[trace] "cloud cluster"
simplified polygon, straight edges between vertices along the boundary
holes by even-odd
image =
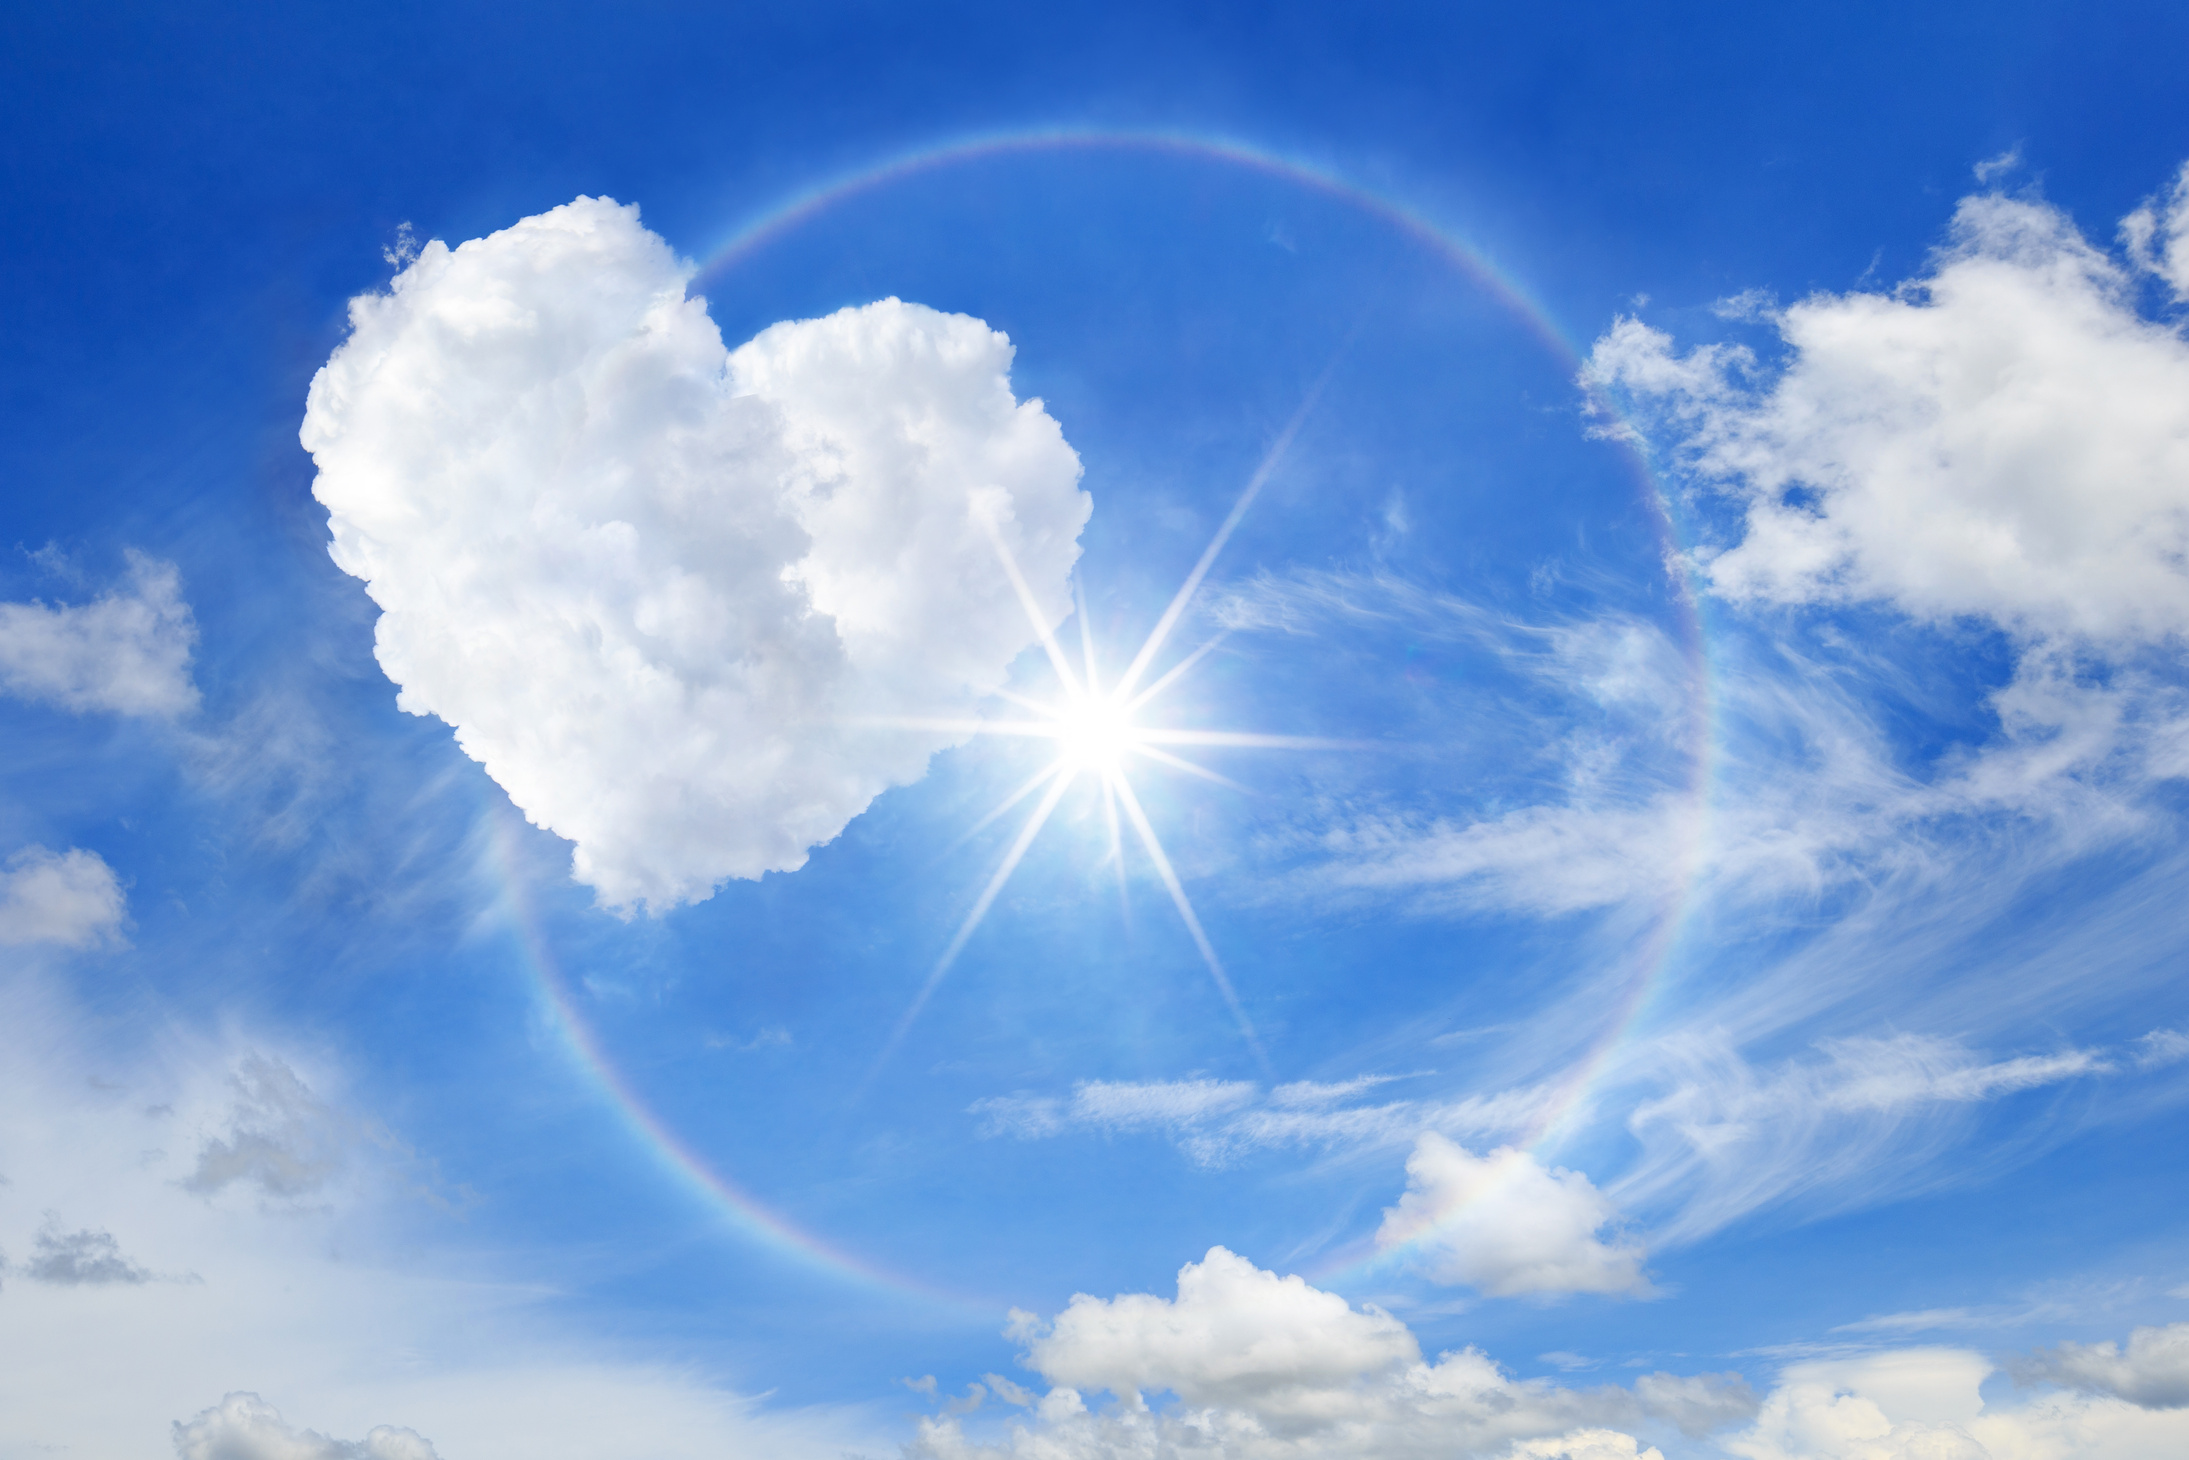
[[[79,848],[57,853],[35,844],[18,850],[0,864],[0,946],[49,943],[78,948],[90,946],[118,934],[126,914],[126,897],[112,869],[95,853]]]
[[[1752,1427],[1718,1441],[1725,1452],[1742,1460],[2137,1460],[2189,1451],[2189,1412],[2149,1408],[2114,1396],[2042,1395],[2016,1403],[1985,1403],[1978,1390],[1993,1368],[1982,1355],[1951,1348],[1914,1348],[1845,1359],[1790,1365],[1766,1397]]]
[[[1686,1437],[1678,1453],[1744,1460],[2143,1460],[2189,1447],[2189,1405],[2181,1356],[2189,1325],[2135,1331],[2127,1347],[2064,1345],[2013,1366],[2019,1382],[2079,1389],[1983,1399],[1993,1361],[1962,1348],[1914,1347],[1790,1363],[1762,1400],[1737,1376],[1645,1374],[1629,1388],[1569,1389],[1542,1381],[1515,1381],[1471,1347],[1429,1363],[1397,1319],[1257,1267],[1220,1247],[1181,1270],[1176,1299],[1134,1293],[1107,1300],[1080,1295],[1048,1326],[1016,1310],[1008,1334],[1026,1346],[1022,1361],[1051,1385],[1042,1395],[995,1374],[921,1424],[910,1454],[930,1460],[1308,1460],[1647,1460],[1660,1452],[1645,1439],[1654,1424]],[[1026,1412],[1000,1425],[977,1413],[992,1398]]]
[[[286,1424],[277,1410],[254,1393],[242,1392],[228,1394],[220,1404],[203,1412],[187,1423],[177,1421],[172,1428],[177,1460],[438,1460],[437,1452],[425,1438],[408,1429],[379,1425],[359,1441],[339,1441],[310,1430],[297,1431]]]
[[[192,1171],[181,1181],[185,1190],[208,1196],[232,1187],[253,1187],[263,1199],[291,1202],[316,1195],[344,1169],[361,1135],[353,1123],[334,1111],[281,1059],[255,1052],[244,1055],[230,1079],[234,1099],[225,1117],[226,1134],[208,1136],[199,1148]]]
[[[1551,1091],[1524,1090],[1452,1100],[1391,1100],[1365,1104],[1358,1098],[1391,1082],[1391,1077],[1371,1076],[1336,1083],[1291,1082],[1265,1092],[1252,1082],[1203,1079],[1162,1082],[1082,1081],[1067,1098],[1020,1095],[975,1101],[983,1135],[1038,1139],[1074,1132],[1109,1134],[1136,1132],[1163,1135],[1203,1165],[1221,1165],[1254,1150],[1309,1145],[1358,1151],[1415,1143],[1406,1165],[1407,1189],[1387,1212],[1374,1241],[1378,1251],[1401,1254],[1438,1282],[1467,1285],[1492,1296],[1581,1292],[1646,1296],[1652,1291],[1640,1268],[1647,1254],[1637,1241],[1598,1234],[1621,1219],[1617,1207],[1581,1172],[1545,1167],[1532,1152],[1503,1146],[1479,1156],[1449,1137],[1454,1134],[1511,1136],[1539,1122]]]
[[[1640,1447],[1624,1428],[1652,1419],[1698,1433],[1754,1414],[1754,1399],[1737,1378],[1652,1376],[1632,1390],[1609,1387],[1585,1391],[1511,1378],[1471,1347],[1427,1362],[1404,1324],[1377,1308],[1354,1309],[1341,1297],[1262,1269],[1219,1246],[1181,1270],[1175,1299],[1132,1293],[1107,1300],[1078,1295],[1050,1326],[1014,1311],[1011,1335],[1026,1345],[1025,1362],[1052,1386],[1041,1398],[1001,1383],[996,1393],[1032,1411],[989,1444],[970,1436],[956,1414],[923,1421],[912,1453],[935,1460],[1111,1460],[1159,1455],[1226,1460],[1351,1460],[1446,1460],[1511,1455],[1571,1460],[1628,1460],[1657,1453]],[[1158,1407],[1148,1397],[1168,1392],[1178,1403]],[[1108,1405],[1089,1404],[1100,1390],[1115,1396]]]
[[[1435,1133],[1424,1133],[1407,1163],[1408,1187],[1397,1205],[1386,1210],[1375,1241],[1380,1250],[1405,1249],[1438,1281],[1468,1285],[1492,1296],[1562,1293],[1649,1295],[1653,1290],[1641,1269],[1647,1253],[1637,1241],[1617,1236],[1607,1243],[1598,1234],[1621,1219],[1617,1207],[1580,1172],[1544,1167],[1531,1152],[1504,1146],[1481,1156]]]
[[[27,1275],[39,1281],[71,1286],[118,1284],[138,1285],[152,1280],[151,1272],[122,1255],[117,1240],[108,1231],[88,1228],[64,1233],[50,1220],[38,1234],[33,1252],[25,1268]]]
[[[2132,1330],[2125,1349],[2111,1341],[2090,1345],[2069,1342],[2037,1352],[2014,1366],[2015,1378],[2022,1383],[2048,1382],[2079,1390],[2116,1397],[2136,1405],[2153,1408],[2189,1408],[2189,1322],[2158,1327],[2140,1327]]]
[[[333,557],[381,606],[376,652],[408,712],[440,716],[531,820],[575,842],[573,872],[614,908],[702,899],[723,879],[798,867],[886,788],[911,782],[959,732],[901,722],[965,716],[1035,638],[1029,615],[1060,623],[1090,499],[1078,489],[1079,460],[1039,401],[1017,402],[1010,389],[1011,342],[978,321],[892,300],[770,328],[732,352],[686,284],[691,272],[629,207],[586,197],[455,249],[429,242],[386,292],[352,301],[352,334],[314,379],[301,436],[320,469],[314,492],[330,513]],[[1023,575],[1024,599],[1000,560],[1006,551]]]
[[[1745,349],[1710,345],[1679,356],[1667,335],[1625,318],[1594,347],[1583,380],[1635,400],[1686,469],[1734,494],[1746,514],[1739,541],[1698,558],[1710,586],[1730,600],[1794,603],[1881,601],[1921,620],[1984,619],[2024,639],[2110,644],[2164,641],[2189,627],[2189,339],[2137,311],[2131,271],[2086,241],[2067,215],[2041,203],[1989,195],[1964,199],[1931,272],[1891,293],[1818,294],[1770,315],[1787,349],[1783,367],[1766,373]],[[2169,279],[2184,262],[2178,235],[2186,206],[2179,188],[2161,211],[2140,211],[2128,231]]]
[[[169,719],[195,710],[199,698],[189,668],[197,633],[191,609],[181,597],[177,568],[131,549],[127,554],[127,585],[83,605],[48,605],[41,602],[0,604],[0,690],[76,712],[100,712]]]

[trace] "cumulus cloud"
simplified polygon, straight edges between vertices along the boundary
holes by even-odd
[[[1871,1460],[1988,1460],[1988,1452],[1967,1430],[1982,1408],[1977,1389],[1992,1368],[1981,1356],[1956,1349],[1910,1349],[1849,1360],[1790,1365],[1763,1403],[1753,1429],[1723,1441],[1725,1449],[1745,1460]]]
[[[138,1285],[151,1281],[153,1273],[123,1256],[116,1239],[107,1230],[85,1229],[63,1233],[51,1218],[37,1236],[31,1257],[24,1268],[28,1276],[38,1281],[67,1286],[120,1284]]]
[[[1008,1334],[1025,1345],[1024,1361],[1052,1386],[1042,1397],[999,1382],[993,1392],[1032,1411],[990,1444],[968,1434],[956,1413],[924,1421],[911,1452],[938,1460],[1115,1460],[1156,1455],[1202,1456],[1212,1460],[1399,1460],[1510,1456],[1573,1460],[1630,1460],[1653,1455],[1624,1430],[1651,1419],[1704,1430],[1755,1415],[1755,1398],[1733,1376],[1650,1376],[1632,1391],[1613,1387],[1579,1390],[1512,1378],[1472,1347],[1426,1362],[1413,1335],[1392,1315],[1263,1269],[1221,1247],[1181,1269],[1175,1299],[1132,1293],[1105,1300],[1079,1294],[1048,1326],[1016,1310]],[[1167,1393],[1178,1403],[1160,1407],[1149,1398]],[[1103,1390],[1115,1397],[1108,1405],[1091,1400]]]
[[[333,532],[332,556],[381,606],[376,652],[408,712],[440,716],[532,821],[574,841],[573,872],[614,908],[696,901],[724,879],[798,867],[887,787],[909,783],[961,732],[891,722],[964,717],[1034,639],[1028,611],[1060,623],[1090,499],[1077,488],[1079,460],[1039,401],[1013,398],[1010,341],[978,321],[892,300],[774,327],[732,352],[686,284],[692,271],[625,206],[584,198],[455,249],[431,241],[383,293],[352,301],[352,333],[314,380],[302,431]],[[999,560],[999,541],[1022,572],[1027,606]]]
[[[1509,1460],[1662,1460],[1661,1452],[1654,1447],[1642,1448],[1632,1435],[1600,1428],[1592,1428],[1557,1437],[1518,1442],[1507,1453]]]
[[[253,1393],[229,1393],[218,1406],[205,1410],[188,1423],[173,1424],[173,1441],[178,1460],[439,1460],[432,1444],[412,1430],[386,1426],[376,1427],[360,1441],[339,1441],[310,1430],[295,1430],[284,1422],[278,1410]]]
[[[323,1101],[283,1060],[255,1053],[244,1056],[230,1081],[234,1098],[226,1117],[226,1133],[204,1139],[191,1172],[182,1182],[185,1189],[208,1196],[234,1186],[254,1187],[262,1197],[292,1202],[319,1193],[346,1165],[359,1133]]]
[[[1493,1296],[1582,1292],[1647,1296],[1652,1290],[1640,1267],[1647,1256],[1640,1244],[1617,1236],[1608,1243],[1598,1234],[1621,1219],[1617,1207],[1580,1172],[1542,1166],[1531,1152],[1503,1146],[1481,1156],[1435,1133],[1424,1133],[1407,1163],[1408,1185],[1397,1206],[1386,1209],[1376,1240],[1379,1250],[1405,1249],[1438,1281],[1468,1285]]]
[[[16,851],[0,867],[0,945],[51,943],[78,948],[92,945],[116,935],[125,919],[125,895],[111,868],[94,852],[77,848],[57,853],[35,844]]]
[[[1816,294],[1771,316],[1787,349],[1783,367],[1766,372],[1744,348],[1709,345],[1679,356],[1668,335],[1624,318],[1594,346],[1583,380],[1625,394],[1688,470],[1730,492],[1745,510],[1741,539],[1698,560],[1711,587],[1730,600],[1793,603],[1877,600],[1923,620],[1984,619],[2026,640],[2058,638],[2103,645],[2161,641],[2189,629],[2189,342],[2136,310],[2131,271],[2086,241],[2066,214],[2041,203],[1988,195],[1963,199],[1931,271],[1890,293]],[[2157,269],[2176,268],[2180,189],[2161,211],[2146,209],[2129,228]]]
[[[1106,1300],[1078,1294],[1046,1333],[1035,1333],[1027,1347],[1027,1363],[1052,1383],[1125,1395],[1169,1389],[1191,1404],[1235,1404],[1254,1400],[1275,1409],[1316,1407],[1290,1403],[1295,1395],[1316,1394],[1366,1373],[1418,1361],[1419,1347],[1403,1323],[1382,1310],[1353,1310],[1343,1297],[1313,1288],[1298,1276],[1280,1277],[1219,1246],[1181,1269],[1175,1301],[1150,1294],[1129,1294]]]
[[[1766,1397],[1752,1427],[1718,1441],[1725,1451],[1744,1460],[2146,1460],[2152,1456],[2189,1452],[2189,1411],[2147,1409],[2117,1397],[2053,1394],[2018,1403],[1986,1404],[1978,1390],[1993,1367],[1982,1355],[1950,1348],[1919,1348],[1789,1366]]]
[[[2091,1345],[2068,1342],[2033,1354],[2011,1366],[2018,1383],[2044,1382],[2115,1397],[2146,1408],[2189,1408],[2189,1322],[2158,1327],[2138,1327],[2131,1332],[2125,1351],[2112,1340]]]
[[[89,603],[74,606],[37,602],[0,604],[0,690],[72,711],[169,718],[190,712],[199,700],[188,669],[197,635],[191,610],[181,597],[177,568],[131,549],[127,554],[127,584]]]

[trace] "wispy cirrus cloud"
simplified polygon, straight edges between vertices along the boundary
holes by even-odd
[[[1081,1081],[1066,1095],[1017,1094],[984,1098],[969,1106],[983,1136],[1041,1139],[1073,1134],[1151,1134],[1169,1140],[1196,1162],[1217,1167],[1258,1151],[1301,1147],[1353,1151],[1409,1146],[1424,1130],[1467,1139],[1510,1135],[1540,1121],[1557,1092],[1531,1088],[1445,1099],[1425,1098],[1364,1101],[1358,1098],[1407,1076],[1373,1075],[1332,1083],[1296,1082],[1266,1088],[1251,1082],[1202,1079],[1146,1082]]]
[[[1374,571],[1267,573],[1234,589],[1217,616],[1239,632],[1329,639],[1371,623],[1463,647],[1495,674],[1469,675],[1464,729],[1448,752],[1473,796],[1331,797],[1264,837],[1273,898],[1560,925],[1607,964],[1657,930],[1709,930],[1668,958],[1651,1026],[1623,1042],[1594,1087],[1643,1147],[1606,1189],[1653,1224],[1653,1240],[1686,1241],[1762,1208],[1835,1209],[1921,1188],[1927,1162],[2017,1091],[2059,1092],[2009,1141],[1956,1167],[1965,1174],[2060,1138],[2080,1120],[2070,1091],[2130,1104],[2159,1097],[2178,1050],[2169,1030],[2117,1046],[2135,990],[2161,987],[2181,926],[2178,782],[2189,773],[2189,690],[2172,649],[2189,626],[2189,475],[2180,423],[2189,359],[2181,324],[2140,314],[2134,270],[2164,271],[2183,194],[2179,186],[2138,215],[2127,262],[2089,245],[2060,211],[2025,199],[1971,198],[1927,272],[1895,291],[1818,296],[1784,308],[1752,296],[1731,313],[1777,330],[1783,353],[1770,363],[1728,345],[1689,349],[1631,319],[1600,340],[1584,383],[1624,394],[1660,466],[1712,534],[1686,564],[1717,603],[1707,681],[1661,628],[1616,614],[1532,622]],[[1550,1026],[1606,1018],[1601,990],[1576,983],[1503,1046],[1551,1063]],[[2060,1049],[1981,1054],[2035,1017],[2107,1033]],[[2008,940],[2029,905],[2074,885],[2102,855],[2121,862],[2058,917]]]
[[[1972,1179],[1982,1169],[1972,1156],[1948,1170],[1926,1169],[1926,1158],[1959,1140],[1980,1105],[2012,1095],[2114,1074],[2122,1067],[2104,1051],[2077,1049],[1993,1059],[1954,1042],[1926,1035],[1829,1040],[1806,1053],[1758,1069],[1725,1044],[1694,1036],[1652,1052],[1663,1088],[1633,1106],[1626,1125],[1643,1148],[1637,1161],[1608,1188],[1622,1207],[1651,1214],[1654,1239],[1664,1244],[1693,1241],[1750,1213],[1799,1199],[1826,1209],[1850,1207],[1943,1181]]]

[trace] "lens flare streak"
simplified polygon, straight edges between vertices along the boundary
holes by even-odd
[[[1083,597],[1074,603],[1081,622],[1081,667],[1076,673],[992,519],[987,524],[1000,564],[1013,586],[1063,690],[1061,701],[1049,704],[1005,689],[997,694],[1038,718],[892,719],[889,725],[976,735],[1043,738],[1057,742],[1058,756],[977,821],[957,842],[959,846],[1038,791],[1044,792],[883,1048],[867,1080],[879,1073],[929,1001],[1067,791],[1083,774],[1095,777],[1102,789],[1110,859],[1117,868],[1121,906],[1129,913],[1120,808],[1161,880],[1205,965],[1265,1074],[1271,1061],[1126,772],[1136,757],[1237,790],[1239,783],[1164,747],[1320,749],[1357,748],[1359,742],[1235,731],[1180,729],[1141,725],[1136,716],[1184,677],[1223,640],[1221,633],[1198,647],[1144,689],[1137,685],[1167,641],[1218,554],[1291,441],[1321,386],[1320,382],[1285,429],[1118,682],[1106,691],[1101,687],[1096,648]]]

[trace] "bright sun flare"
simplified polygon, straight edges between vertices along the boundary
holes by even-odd
[[[1117,770],[1137,743],[1137,729],[1130,718],[1129,709],[1114,697],[1093,698],[1069,708],[1059,719],[1059,758],[1077,770],[1107,774]]]
[[[1270,1064],[1237,993],[1133,787],[1131,772],[1150,762],[1236,788],[1236,783],[1177,754],[1171,747],[1342,748],[1344,742],[1233,731],[1177,729],[1144,724],[1141,712],[1183,678],[1220,641],[1221,635],[1201,645],[1144,688],[1142,684],[1217,556],[1282,456],[1321,389],[1320,381],[1275,443],[1131,662],[1113,684],[1104,687],[1085,603],[1079,605],[1081,665],[1072,665],[999,533],[989,524],[992,542],[1059,682],[1061,698],[1046,703],[1006,690],[999,694],[1035,718],[905,722],[972,733],[1051,739],[1058,748],[1053,759],[974,825],[977,832],[1032,796],[1039,800],[883,1049],[869,1078],[887,1061],[978,926],[1066,791],[1084,775],[1096,778],[1103,793],[1112,861],[1123,887],[1125,823],[1158,875],[1250,1048],[1266,1071]]]

